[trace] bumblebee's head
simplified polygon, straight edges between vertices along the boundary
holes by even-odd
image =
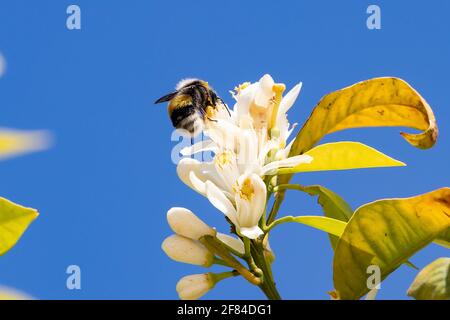
[[[216,96],[215,92],[210,88],[207,82],[199,79],[191,78],[187,78],[189,79],[184,79],[179,82],[176,86],[176,91],[167,94],[155,101],[155,104],[169,101],[179,94],[185,94],[192,95],[194,91],[200,91],[207,92],[209,96]]]
[[[199,79],[193,78],[189,78],[185,79],[182,79],[176,86],[176,90],[179,91],[188,88],[195,88],[202,87],[208,90],[210,90],[209,86],[207,82]]]

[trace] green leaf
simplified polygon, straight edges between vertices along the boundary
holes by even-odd
[[[349,220],[353,213],[353,211],[347,202],[341,197],[337,194],[330,190],[322,186],[318,185],[313,185],[311,186],[304,186],[302,190],[312,196],[318,196],[318,202],[323,209],[325,216],[331,218],[346,222]],[[335,249],[338,239],[339,238],[334,235],[329,234],[330,240],[333,250]]]
[[[427,266],[419,272],[412,284],[408,290],[408,295],[418,300],[450,300],[450,258],[444,258],[444,257],[436,260]]]
[[[283,168],[278,171],[279,174],[287,174],[301,172],[323,171],[332,170],[344,170],[365,168],[405,166],[405,164],[386,155],[367,145],[357,142],[349,142],[339,142],[323,144],[312,149],[305,153],[305,155],[310,155],[313,159],[313,161],[309,163],[304,163],[292,168]]]
[[[425,194],[409,198],[380,200],[364,205],[355,211],[337,244],[335,252],[333,271],[334,285],[338,296],[342,299],[358,299],[368,292],[366,281],[368,276],[367,271],[368,266],[375,265],[380,268],[382,281],[410,257],[435,239],[450,227],[450,188],[443,188]]]
[[[23,207],[8,200],[0,197],[0,255],[4,254],[13,247],[25,231],[31,222],[38,216],[38,212],[34,209]]]
[[[424,131],[422,133],[416,134],[400,133],[412,145],[419,148],[430,148],[436,142],[438,131],[433,111],[425,100],[406,82],[398,78],[385,77],[387,78],[376,78],[357,83],[351,86],[328,94],[323,97],[313,110],[309,118],[297,135],[290,152],[290,156],[301,154],[309,150],[323,138],[326,134],[350,128],[392,126],[408,127]]]

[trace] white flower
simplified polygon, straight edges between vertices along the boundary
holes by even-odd
[[[172,259],[179,262],[209,267],[213,264],[214,259],[214,255],[210,252],[202,245],[198,242],[182,236],[178,235],[172,235],[164,240],[162,244],[162,248],[165,253]]]
[[[264,233],[259,227],[258,223],[262,215],[265,208],[266,198],[267,192],[265,184],[259,176],[255,174],[245,174],[239,177],[235,186],[234,200],[236,207],[233,204],[219,188],[208,180],[206,183],[206,194],[211,203],[219,210],[224,213],[235,226],[238,233],[253,240]]]
[[[297,98],[301,88],[301,83],[297,85],[283,97],[284,85],[275,83],[270,75],[265,75],[257,82],[252,84],[246,83],[238,87],[234,96],[236,101],[230,117],[225,108],[219,108],[210,116],[216,121],[206,121],[204,134],[210,138],[205,142],[198,143],[181,151],[182,155],[191,155],[199,152],[208,151],[215,152],[214,160],[210,162],[202,162],[188,158],[182,159],[177,167],[177,172],[181,180],[186,184],[209,199],[214,206],[224,213],[235,226],[240,234],[249,238],[255,238],[262,234],[262,230],[258,227],[258,223],[265,209],[266,187],[262,179],[265,175],[274,175],[279,168],[285,168],[294,167],[303,163],[309,163],[314,159],[307,155],[288,157],[292,143],[287,144],[287,140],[292,132],[286,114]]]
[[[258,82],[251,84],[246,84],[242,85],[237,88],[238,93],[234,95],[236,102],[234,109],[239,120],[237,122],[245,116],[250,115],[253,121],[253,125],[257,129],[267,128],[268,124],[269,124],[273,109],[273,98],[275,94],[273,88],[275,83],[271,76],[266,74]]]
[[[202,236],[209,235],[215,236],[216,232],[215,230],[206,224],[193,213],[189,210],[185,208],[173,207],[167,213],[167,219],[169,224],[173,231],[177,234],[193,240],[199,240]]]
[[[183,158],[179,163],[177,167],[177,172],[180,179],[187,185],[202,195],[206,195],[206,182],[210,181],[226,193],[229,198],[233,201],[233,186],[240,175],[247,173],[255,173],[261,176],[274,174],[278,168],[283,168],[294,167],[303,163],[309,163],[313,160],[311,156],[307,155],[300,155],[270,162],[264,165],[267,152],[271,150],[268,144],[259,155],[251,148],[258,142],[256,137],[252,137],[251,134],[244,134],[242,144],[249,147],[244,147],[247,151],[241,154],[241,162],[236,158],[236,154],[228,150],[216,154],[213,162],[201,162],[195,159],[187,158]],[[245,155],[246,160],[242,160]]]

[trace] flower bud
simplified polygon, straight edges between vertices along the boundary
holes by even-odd
[[[173,231],[177,234],[194,240],[198,240],[200,238],[205,235],[210,235],[215,236],[216,231],[201,220],[192,212],[185,208],[175,207],[170,209],[167,213],[167,219],[170,226]]]
[[[229,235],[225,234],[219,232],[218,234],[217,232],[217,238],[222,242],[233,249],[241,254],[244,254],[245,252],[244,243],[239,239]]]
[[[205,274],[196,274],[183,277],[178,282],[176,286],[176,290],[181,300],[195,300],[201,297],[214,287],[215,283],[209,272]]]
[[[212,265],[214,259],[214,255],[205,248],[204,246],[197,242],[188,238],[178,235],[172,235],[164,240],[162,244],[162,248],[165,253],[172,259],[179,262],[203,266],[208,267]]]

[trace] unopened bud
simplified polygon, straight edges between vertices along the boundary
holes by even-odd
[[[179,262],[209,267],[213,264],[214,259],[214,255],[210,252],[202,245],[200,243],[188,238],[178,235],[172,235],[164,240],[162,244],[162,248],[165,253],[172,259]]]
[[[185,208],[175,207],[170,209],[167,213],[167,219],[170,226],[175,233],[182,236],[195,240],[197,240],[203,236],[208,235],[214,236],[216,232],[215,230],[206,224],[200,219],[192,212]]]

